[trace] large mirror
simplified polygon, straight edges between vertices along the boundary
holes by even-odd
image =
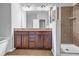
[[[21,3],[21,7],[22,15],[21,14],[22,18],[22,23],[21,21],[23,27],[23,23],[25,27],[28,28],[46,28],[51,22],[55,20],[55,13],[56,15],[55,10],[55,4],[43,4],[45,3],[41,4],[43,3],[35,4],[30,3],[32,4],[26,4],[22,3],[24,4]]]
[[[26,11],[26,27],[29,28],[45,28],[46,26],[46,24],[47,26],[49,21],[48,18],[48,11]]]

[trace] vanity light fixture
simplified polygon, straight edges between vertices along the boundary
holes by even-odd
[[[45,5],[41,5],[41,8],[47,7]]]
[[[26,5],[26,7],[30,8],[32,6],[30,5]]]

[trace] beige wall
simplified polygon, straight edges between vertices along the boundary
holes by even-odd
[[[69,21],[69,17],[72,17],[73,13],[73,7],[62,7],[61,10],[61,43],[70,43],[68,44],[73,43],[73,35],[72,37],[73,29],[73,23],[70,19]]]
[[[75,6],[73,8],[73,16],[77,18],[74,20],[73,21],[73,43],[78,46],[79,46],[79,7]]]
[[[61,17],[62,15],[61,20],[61,33],[62,31],[61,35],[61,39],[62,37],[61,42],[64,43],[72,43],[78,46],[79,46],[79,7],[77,6],[73,6],[75,7],[62,7],[61,10]],[[72,16],[76,18],[77,19],[69,20],[68,17],[72,17]]]

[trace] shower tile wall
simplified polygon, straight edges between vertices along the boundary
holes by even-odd
[[[79,46],[79,7],[78,6],[74,6],[73,9],[73,16],[77,18],[74,20],[73,21],[73,43],[78,46]]]
[[[73,15],[73,7],[62,7],[61,10],[61,43],[65,43],[68,44],[73,43],[73,21],[70,21],[69,18],[70,17],[74,16]]]

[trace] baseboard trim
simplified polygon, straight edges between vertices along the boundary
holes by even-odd
[[[54,56],[54,52],[52,48],[51,51]]]
[[[8,50],[4,53],[3,52],[2,56],[6,56],[4,55],[9,52],[13,52],[16,48],[15,48]]]
[[[12,48],[14,49],[11,49],[7,52],[11,52],[15,50],[17,48]]]
[[[8,52],[12,52],[17,48],[14,48],[7,51]]]
[[[16,48],[12,48],[14,49],[11,49],[5,52],[5,54],[9,52],[13,52]]]

